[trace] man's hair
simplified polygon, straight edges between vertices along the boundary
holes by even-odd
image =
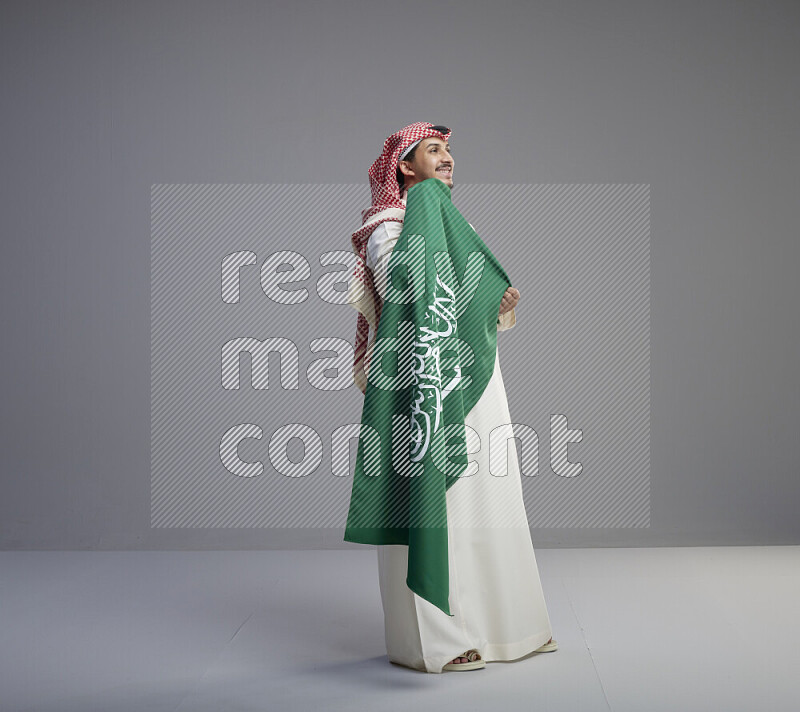
[[[402,160],[413,162],[415,158],[415,154],[420,145],[423,142],[421,141],[414,146],[414,147]],[[398,167],[396,172],[398,184],[401,190],[401,192],[404,185],[404,175],[399,167],[399,161],[398,163]]]

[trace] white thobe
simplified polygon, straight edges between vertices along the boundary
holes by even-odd
[[[507,448],[493,448],[493,458],[509,456],[505,468],[494,467],[494,472],[505,471],[505,477],[490,474],[489,443],[492,429],[512,423],[497,355],[493,374],[479,401],[465,417],[465,423],[476,431],[480,438],[480,449],[469,457],[474,474],[461,476],[446,492],[449,575],[449,600],[451,617],[407,587],[408,546],[402,545],[377,545],[380,590],[384,615],[386,645],[389,661],[428,672],[441,673],[443,665],[470,649],[476,649],[485,661],[513,660],[524,656],[548,642],[552,633],[527,520],[516,448],[511,440]],[[367,264],[373,272],[376,288],[383,295],[388,257],[402,230],[402,222],[383,222],[373,231],[367,246]],[[517,321],[513,310],[500,318],[499,331],[511,328]]]

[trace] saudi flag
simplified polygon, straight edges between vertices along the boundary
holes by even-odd
[[[389,258],[386,292],[370,363],[345,541],[375,545],[400,544],[408,546],[407,586],[450,616],[446,492],[466,469],[468,446],[464,420],[483,393],[494,371],[499,305],[510,282],[502,266],[451,201],[451,188],[437,178],[429,178],[409,188],[403,230]]]

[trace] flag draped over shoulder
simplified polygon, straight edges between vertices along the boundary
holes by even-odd
[[[469,452],[478,449],[463,421],[483,393],[494,371],[497,341],[497,321],[500,302],[510,282],[502,266],[451,201],[451,188],[435,177],[419,182],[408,189],[404,228],[389,258],[386,292],[370,363],[345,541],[375,545],[400,544],[409,546],[407,586],[450,616],[446,492],[466,469]]]

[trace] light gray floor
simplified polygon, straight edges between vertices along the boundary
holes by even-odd
[[[600,549],[536,549],[558,652],[532,655],[512,663],[491,663],[482,671],[434,675],[409,670],[386,661],[375,548],[355,546],[353,551],[173,552],[0,552],[0,704],[2,710],[114,711],[329,710],[361,711],[535,710],[656,712],[662,710],[800,710],[800,547]]]

